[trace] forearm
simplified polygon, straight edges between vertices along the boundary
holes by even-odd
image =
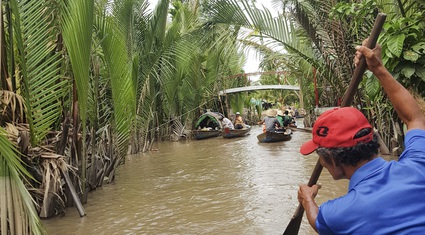
[[[397,113],[400,118],[408,127],[408,129],[419,128],[424,128],[425,124],[425,119],[421,111],[419,106],[414,98],[407,89],[402,86],[398,81],[394,79],[387,69],[382,66],[373,71],[374,75],[377,77],[394,107]]]
[[[320,187],[320,185],[314,185],[310,187],[307,185],[300,185],[300,187],[298,191],[298,200],[302,205],[306,212],[307,218],[311,226],[313,227],[316,232],[317,230],[315,222],[318,214],[319,209],[314,199],[317,194]]]
[[[319,208],[318,207],[313,198],[310,200],[304,200],[302,203],[303,206],[305,210],[307,218],[309,222],[313,229],[317,232],[316,224],[316,220],[318,213]]]

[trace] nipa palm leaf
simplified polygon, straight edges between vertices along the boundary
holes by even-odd
[[[61,80],[60,65],[62,61],[60,52],[56,52],[57,21],[51,16],[55,14],[55,5],[49,5],[52,1],[21,1],[11,0],[11,8],[14,15],[14,21],[15,37],[19,53],[18,60],[18,65],[21,71],[23,90],[23,96],[25,101],[27,120],[30,126],[31,136],[31,142],[33,146],[37,145],[46,135],[51,128],[53,123],[57,121],[61,114],[61,100],[67,92],[66,80]]]
[[[0,128],[0,209],[0,234],[15,234],[30,235],[45,234],[36,210],[34,206],[34,202],[23,182],[22,179],[26,177],[31,177],[29,173],[25,170],[20,160],[15,147],[6,136],[6,133],[3,128]]]
[[[79,112],[84,128],[86,121],[89,80],[90,53],[93,27],[94,0],[73,0],[69,1],[67,5],[63,7],[64,17],[62,26],[63,30],[63,36],[72,67],[75,82],[77,89],[78,103],[80,112]]]
[[[95,26],[98,34],[101,39],[101,46],[104,53],[105,59],[107,66],[111,84],[112,96],[114,112],[114,129],[116,136],[119,153],[119,157],[123,157],[127,152],[128,145],[130,137],[130,129],[135,117],[136,104],[134,83],[132,79],[133,70],[132,67],[133,66],[131,58],[129,58],[131,54],[127,45],[124,34],[125,30],[119,29],[122,24],[106,14],[104,15],[100,15],[95,21]]]

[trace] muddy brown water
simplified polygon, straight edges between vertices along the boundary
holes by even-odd
[[[274,143],[259,143],[256,136],[263,130],[258,126],[254,126],[249,136],[232,139],[216,138],[201,140],[191,140],[176,142],[163,142],[155,144],[156,151],[128,156],[125,164],[118,168],[114,182],[88,194],[88,202],[83,205],[87,215],[81,218],[74,207],[67,208],[64,217],[41,220],[48,234],[80,234],[84,235],[99,234],[111,235],[132,234],[276,234],[282,234],[288,224],[298,205],[297,196],[298,185],[307,183],[318,158],[315,154],[305,157],[299,153],[299,146],[311,137],[311,133],[300,131],[294,131],[291,141]],[[318,181],[323,185],[317,197],[318,204],[342,195],[347,191],[348,180],[334,181],[325,168]],[[310,227],[304,214],[299,234],[316,234]]]

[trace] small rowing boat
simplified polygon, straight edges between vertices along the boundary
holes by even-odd
[[[222,130],[222,124],[220,120],[219,119],[220,115],[217,113],[208,111],[200,116],[197,121],[195,125],[195,128],[192,130],[192,134],[195,139],[205,139],[219,136],[221,134]]]
[[[291,139],[292,132],[288,127],[285,131],[267,132],[262,133],[257,136],[257,139],[262,143],[267,143],[274,142],[287,141]]]
[[[195,139],[199,140],[201,139],[205,139],[214,137],[218,137],[220,135],[221,131],[221,130],[210,129],[208,128],[204,128],[202,129],[196,130],[192,130],[192,133]]]
[[[225,127],[222,134],[224,138],[229,138],[240,137],[248,135],[251,129],[251,126],[246,125],[244,128],[240,129],[231,129],[227,127]]]

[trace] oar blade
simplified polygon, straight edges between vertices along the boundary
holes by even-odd
[[[298,234],[300,227],[303,215],[303,214],[298,215],[300,216],[294,217],[292,218],[284,232],[283,235],[298,235]]]

